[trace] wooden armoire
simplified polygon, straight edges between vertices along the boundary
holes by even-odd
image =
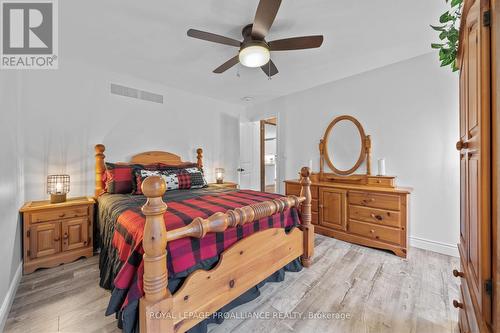
[[[498,128],[499,123],[498,108],[498,63],[500,54],[497,50],[499,34],[498,19],[499,15],[498,0],[465,0],[460,29],[460,43],[458,61],[460,72],[460,137],[456,147],[460,154],[460,185],[461,189],[460,204],[460,238],[458,246],[460,255],[460,266],[453,271],[453,275],[460,280],[460,300],[453,300],[453,305],[459,309],[459,326],[461,332],[500,333],[500,272],[498,208],[499,171],[498,154],[499,147]]]

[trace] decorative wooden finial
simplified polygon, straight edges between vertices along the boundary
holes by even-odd
[[[166,186],[165,182],[161,177],[157,176],[151,176],[146,178],[142,184],[142,190],[145,196],[149,198],[153,198],[162,197],[166,191]]]
[[[96,197],[100,195],[104,192],[105,186],[103,179],[103,175],[105,171],[105,163],[104,165],[105,154],[104,156],[105,146],[102,144],[98,144],[96,145],[95,146],[95,175],[96,179],[95,184],[95,195]]]
[[[366,171],[367,175],[371,175],[371,156],[371,136],[369,135],[367,135],[365,140],[366,152]]]
[[[324,167],[324,158],[325,150],[324,139],[321,139],[319,144],[320,162],[320,170],[319,174],[320,179],[323,179]]]
[[[314,251],[314,225],[312,225],[312,195],[310,187],[311,181],[309,177],[311,173],[310,167],[303,167],[301,170],[301,181],[300,179],[301,189],[300,196],[305,197],[305,201],[302,203],[301,212],[302,228],[304,236],[304,253],[301,259],[302,263],[305,267],[309,267],[312,263],[312,258]]]
[[[203,149],[201,148],[199,148],[196,150],[197,154],[197,165],[199,169],[203,169]]]

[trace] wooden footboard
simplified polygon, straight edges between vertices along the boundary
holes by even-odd
[[[163,216],[168,206],[161,200],[166,189],[163,180],[159,177],[153,176],[146,179],[141,187],[148,199],[142,210],[146,218],[143,243],[144,251],[144,275],[143,279],[145,295],[140,301],[140,326],[141,332],[157,333],[184,332],[239,296],[294,259],[300,256],[304,266],[308,267],[312,262],[314,247],[314,228],[311,222],[311,212],[310,169],[304,166],[301,171],[301,193],[299,197],[290,196],[251,205],[221,213],[217,213],[206,219],[196,218],[187,226],[166,232]],[[208,232],[224,232],[227,228],[252,222],[294,207],[301,207],[302,226],[286,234],[283,229],[270,229],[256,233],[238,242],[222,253],[220,260],[216,267],[209,271],[199,270],[192,273],[186,280],[180,290],[173,295],[168,290],[167,252],[166,248],[167,242],[186,237],[203,238]]]

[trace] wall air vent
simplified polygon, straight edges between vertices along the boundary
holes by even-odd
[[[112,94],[128,97],[139,99],[151,102],[163,104],[163,95],[158,94],[133,88],[111,83],[110,90]]]

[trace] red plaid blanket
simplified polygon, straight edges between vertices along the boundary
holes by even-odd
[[[167,265],[170,278],[178,273],[184,272],[206,260],[216,258],[226,249],[238,241],[256,232],[270,228],[282,228],[291,227],[299,224],[298,211],[294,208],[282,213],[241,226],[229,228],[224,233],[209,233],[203,239],[185,238],[173,241],[167,244]],[[119,215],[111,244],[116,248],[119,259],[123,264],[114,282],[116,289],[120,290],[124,297],[121,309],[125,308],[130,302],[137,300],[143,296],[143,264],[142,257],[143,253],[142,241],[145,219],[138,206],[126,210]],[[167,231],[182,227],[188,224],[196,217],[201,217],[205,218],[217,212],[224,212],[231,209],[280,197],[279,195],[246,190],[230,191],[209,192],[205,195],[197,195],[184,200],[173,201],[167,202],[168,208],[164,216]]]

